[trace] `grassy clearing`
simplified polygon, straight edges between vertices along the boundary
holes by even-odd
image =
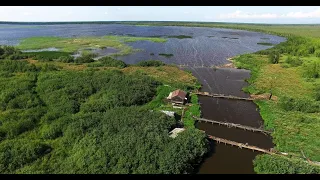
[[[23,39],[17,47],[22,50],[40,49],[49,48],[55,47],[60,49],[65,52],[73,52],[77,51],[81,49],[91,48],[95,48],[112,47],[121,51],[114,55],[124,55],[129,54],[137,50],[125,44],[125,43],[139,41],[144,41],[142,40],[160,43],[166,42],[166,39],[162,38],[144,37],[117,36],[104,36],[102,37],[85,37],[73,38],[51,37],[34,37]]]
[[[98,63],[98,62],[78,64],[72,63],[65,63],[56,61],[44,62],[39,61],[31,59],[25,61],[27,61],[31,64],[41,67],[45,64],[51,64],[65,70],[84,70],[88,69],[105,70],[119,70],[125,73],[129,74],[133,74],[138,72],[141,73],[146,74],[167,85],[187,90],[198,86],[197,79],[190,73],[182,70],[175,66],[168,65],[164,65],[156,67],[152,66],[139,66],[133,65],[125,67],[126,66],[116,67],[109,67],[107,66],[103,67],[92,65]]]
[[[130,66],[123,69],[122,70],[123,72],[128,73],[132,73],[139,72],[147,74],[156,79],[160,81],[165,83],[165,84],[184,89],[186,89],[186,87],[194,87],[197,81],[197,79],[191,74],[184,71],[175,66],[171,66],[165,65],[167,66],[153,67],[146,67]]]
[[[192,94],[191,97],[191,101],[192,105],[189,107],[187,109],[184,113],[183,121],[185,126],[188,128],[194,128],[195,126],[194,127],[195,122],[192,116],[200,117],[201,113],[200,111],[200,107],[199,103],[198,96],[194,94]]]
[[[303,76],[304,68],[303,66],[293,67],[282,67],[285,62],[286,56],[281,57],[279,64],[272,64],[268,63],[268,58],[264,55],[252,55],[246,55],[235,58],[235,63],[237,67],[250,69],[252,76],[248,81],[250,84],[245,90],[252,94],[268,93],[268,92],[272,91],[273,95],[277,96],[280,101],[257,101],[261,115],[265,122],[267,128],[275,129],[275,132],[272,134],[274,143],[276,144],[276,149],[283,152],[290,152],[299,154],[302,149],[308,158],[316,161],[320,161],[320,139],[318,138],[320,135],[319,131],[320,127],[320,110],[317,105],[313,112],[308,112],[308,111],[312,104],[318,104],[314,99],[315,89],[318,84],[320,84],[320,78],[308,79]],[[320,60],[313,57],[304,57],[305,62],[309,61]],[[292,98],[289,102],[284,100],[286,96]],[[263,158],[257,160],[257,162],[264,161]],[[290,105],[289,109],[283,107]]]

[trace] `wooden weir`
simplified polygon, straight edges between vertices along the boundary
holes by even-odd
[[[286,156],[290,155],[288,153],[280,152],[277,151],[273,149],[265,149],[250,145],[237,142],[228,140],[226,139],[215,137],[216,136],[207,135],[207,137],[219,143],[222,143],[234,146],[236,146],[242,149],[243,148],[250,149],[254,151],[257,151],[272,155],[277,155]],[[311,160],[305,157],[303,158],[299,157],[295,155],[291,154],[290,156],[293,156],[300,159],[307,159],[302,161],[312,165],[320,166],[320,162],[315,161],[311,161]]]
[[[260,132],[270,134],[273,132],[261,129],[248,126],[246,126],[238,124],[222,122],[217,121],[213,120],[206,119],[204,118],[200,118],[193,116],[194,119],[198,121],[206,122],[210,123],[214,124],[213,123],[226,126],[229,127],[233,127],[237,128],[251,131],[256,132]]]
[[[228,140],[226,139],[215,137],[216,136],[207,135],[208,137],[209,138],[214,140],[219,143],[221,143],[228,144],[233,146],[237,146],[242,149],[243,148],[250,149],[254,151],[257,151],[269,154],[276,154],[270,150],[261,148],[254,146],[253,146],[246,144],[240,143],[233,141]]]
[[[212,97],[217,98],[225,98],[229,99],[242,100],[252,101],[255,99],[253,98],[247,98],[234,96],[230,95],[218,94],[214,94],[206,92],[196,92],[192,94],[194,94],[199,95]]]

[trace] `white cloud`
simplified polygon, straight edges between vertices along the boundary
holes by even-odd
[[[242,19],[253,19],[270,18],[277,18],[278,16],[277,14],[269,13],[253,13],[245,12],[238,10],[232,13],[220,14],[218,17],[218,18],[223,19],[235,19],[233,18]]]
[[[221,14],[216,18],[221,19],[263,19],[282,18],[320,18],[320,8],[316,9],[316,10],[308,12],[290,12],[285,14],[267,13],[255,13],[245,12],[238,10],[234,12],[230,13]],[[204,17],[208,19],[208,16]]]
[[[33,14],[29,12],[24,12],[23,15],[27,16]]]
[[[108,14],[108,12],[103,13],[106,14]]]
[[[319,8],[315,10],[310,12],[292,12],[285,14],[281,15],[281,17],[286,18],[320,18],[320,8]]]

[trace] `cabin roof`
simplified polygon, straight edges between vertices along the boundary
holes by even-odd
[[[171,117],[174,117],[175,112],[173,111],[168,111],[162,110],[160,111]]]
[[[170,133],[169,131],[169,136],[173,138],[175,138],[178,134],[179,133],[184,131],[186,129],[182,128],[177,128],[173,129]]]
[[[176,90],[170,93],[168,97],[170,99],[174,97],[180,97],[181,99],[185,99],[185,98],[187,94],[186,92],[179,89],[177,90]]]

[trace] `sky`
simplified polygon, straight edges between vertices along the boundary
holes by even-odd
[[[215,22],[227,22],[250,23],[263,23],[286,24],[320,24],[320,6],[0,6],[0,21],[36,22],[76,21],[192,21]]]

